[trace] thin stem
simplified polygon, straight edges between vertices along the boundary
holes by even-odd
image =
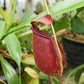
[[[50,84],[53,84],[53,81],[51,76],[49,76]]]
[[[21,67],[19,67],[19,76],[20,84],[21,84]]]
[[[61,53],[57,42],[57,38],[56,37],[54,28],[52,22],[50,25],[52,30],[54,39],[57,47],[60,58],[60,62],[61,70],[61,75],[63,71],[62,58]],[[42,0],[44,1],[44,4],[46,9],[46,13],[49,14],[49,12],[46,0]]]
[[[6,83],[2,80],[0,78],[0,82],[4,84],[8,84]]]

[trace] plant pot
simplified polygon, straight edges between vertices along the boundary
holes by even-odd
[[[65,36],[63,36],[63,40],[62,40],[64,48],[66,54],[66,58],[67,64],[68,64],[72,67],[76,67],[82,64],[84,64],[84,42],[74,40],[69,38]]]
[[[0,77],[0,79],[4,81],[4,82],[8,82],[7,81],[5,77],[5,75],[4,75]],[[21,74],[24,70],[24,67],[25,66],[21,65]],[[19,69],[17,68],[15,69],[17,74],[19,74]],[[0,84],[4,84],[2,83],[0,82]]]

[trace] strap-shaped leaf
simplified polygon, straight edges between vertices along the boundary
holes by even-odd
[[[11,65],[0,55],[0,59],[3,71],[7,80],[8,84],[19,84],[19,79],[17,74]]]
[[[50,8],[50,13],[52,17],[53,15],[53,17],[57,15],[65,13],[76,9],[84,6],[84,0],[65,0],[63,1],[58,3],[54,5]]]
[[[50,15],[53,17],[54,17],[61,14],[71,11],[84,6],[84,0],[65,0],[54,4],[51,8],[49,8]],[[27,21],[22,24],[18,25],[18,26],[11,29],[10,29],[9,33],[13,32],[11,31],[19,30],[25,27],[24,26],[24,25],[29,23],[34,20],[35,20],[40,17],[45,15],[47,13],[45,11],[36,16],[31,19],[26,20],[28,21],[24,20]],[[23,27],[22,28],[22,26],[23,26]]]
[[[3,32],[5,27],[5,21],[0,20],[0,37]]]
[[[10,54],[17,64],[19,66],[20,66],[21,58],[21,48],[20,43],[18,39],[14,33],[13,33],[9,35],[5,38],[6,45],[8,50]]]

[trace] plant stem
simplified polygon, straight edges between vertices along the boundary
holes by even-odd
[[[50,84],[53,84],[53,81],[51,76],[49,76]]]
[[[0,78],[0,82],[4,84],[8,84],[6,83],[2,80]]]
[[[61,72],[61,75],[63,71],[62,58],[61,53],[57,42],[57,38],[56,37],[54,28],[52,22],[50,25],[52,30],[54,39],[57,47],[60,58],[60,62]],[[44,4],[46,9],[46,13],[49,14],[49,12],[46,0],[42,0],[44,1]]]
[[[19,76],[20,84],[21,84],[21,66],[19,66]]]

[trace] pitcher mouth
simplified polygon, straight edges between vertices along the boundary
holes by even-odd
[[[45,38],[50,39],[52,38],[50,34],[44,32],[39,30],[39,28],[35,25],[33,23],[32,27],[32,31],[36,34],[40,36]]]

